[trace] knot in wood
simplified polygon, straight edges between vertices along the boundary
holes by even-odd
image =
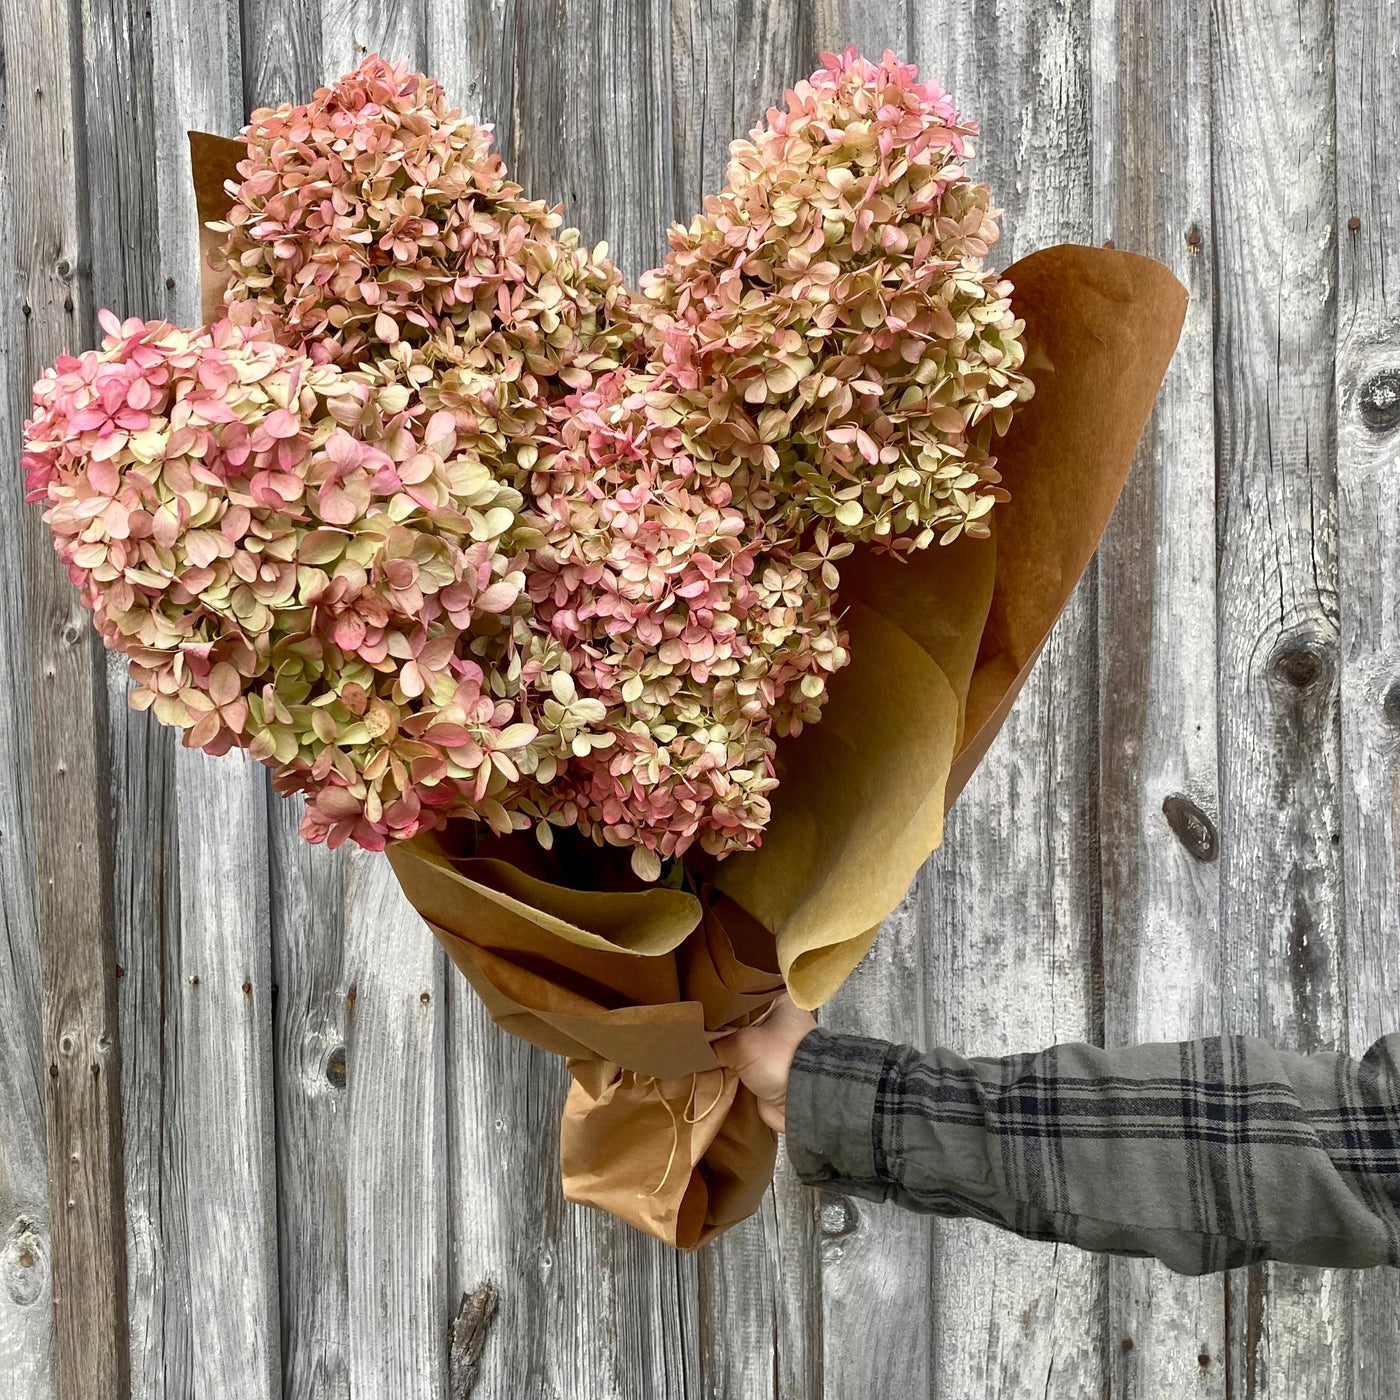
[[[490,1330],[498,1311],[498,1290],[491,1282],[483,1282],[469,1294],[463,1293],[458,1313],[451,1325],[449,1333],[449,1400],[469,1400],[478,1379],[482,1357]]]
[[[1316,683],[1324,669],[1324,660],[1316,646],[1306,641],[1289,641],[1280,645],[1275,651],[1271,661],[1271,672],[1276,679],[1297,690],[1306,690]]]
[[[338,1089],[344,1089],[347,1081],[347,1056],[345,1046],[340,1045],[333,1048],[326,1060],[325,1069],[326,1078],[331,1085]]]
[[[3,1292],[14,1306],[27,1307],[37,1303],[43,1295],[47,1271],[40,1266],[45,1256],[44,1244],[27,1219],[20,1218],[0,1238],[0,1280],[3,1284]]]
[[[819,1216],[821,1232],[824,1239],[838,1239],[851,1235],[856,1229],[860,1220],[857,1209],[849,1198],[833,1192],[824,1192],[822,1193]]]
[[[1207,864],[1218,858],[1218,836],[1212,821],[1192,799],[1184,794],[1176,793],[1168,796],[1163,802],[1162,810],[1169,826],[1188,853],[1197,860]]]
[[[1400,681],[1395,681],[1388,688],[1382,702],[1382,710],[1385,720],[1393,727],[1400,728]]]
[[[1400,369],[1385,369],[1370,375],[1361,386],[1358,398],[1360,415],[1363,423],[1369,430],[1379,433],[1392,431],[1400,426]]]

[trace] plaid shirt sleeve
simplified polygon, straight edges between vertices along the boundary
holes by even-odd
[[[973,1217],[1028,1237],[1118,1254],[1156,1257],[1178,1273],[1197,1274],[1268,1260],[1350,1268],[1400,1264],[1400,1033],[1382,1037],[1359,1060],[1340,1053],[1292,1054],[1242,1035],[1106,1050],[1079,1043],[1002,1058],[966,1058],[817,1029],[799,1045],[786,1092],[787,1151],[799,1177],[809,1184],[941,1215]]]

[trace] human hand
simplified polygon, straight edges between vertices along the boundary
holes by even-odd
[[[753,1092],[758,1101],[760,1117],[777,1133],[785,1132],[785,1099],[791,1065],[799,1044],[818,1024],[811,1013],[796,1007],[787,994],[783,992],[762,1022],[741,1029],[715,1042],[713,1048],[720,1062],[738,1073],[741,1082]]]

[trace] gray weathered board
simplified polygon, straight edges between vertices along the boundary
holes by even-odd
[[[1259,1032],[1290,1048],[1363,1047],[1400,1023],[1400,10],[1389,0],[238,0],[0,0],[0,336],[6,371],[0,409],[11,464],[0,493],[0,1400],[93,1396],[535,1400],[1110,1396],[1378,1400],[1400,1391],[1400,1287],[1392,1270],[1360,1275],[1263,1267],[1205,1281],[808,1192],[782,1170],[760,1214],[693,1258],[674,1254],[610,1219],[560,1202],[554,1132],[565,1084],[560,1063],[496,1031],[404,903],[379,857],[307,847],[256,766],[190,754],[123,702],[124,668],[98,650],[44,549],[14,461],[31,378],[61,346],[92,343],[95,308],[192,320],[197,306],[194,221],[183,138],[186,126],[233,133],[250,107],[303,97],[374,49],[433,71],[465,109],[493,122],[512,171],[636,274],[662,253],[665,228],[722,181],[726,147],[829,47],[895,48],[941,80],[983,125],[979,164],[1006,210],[1002,262],[1053,241],[1113,242],[1167,261],[1193,293],[1185,334],[1117,518],[1003,735],[954,813],[945,842],[825,1018],[843,1028],[989,1054],[1080,1038],[1118,1043],[1227,1029]],[[464,1294],[488,1283],[499,1301],[479,1355],[451,1325]],[[122,1137],[103,1146],[120,1091]]]

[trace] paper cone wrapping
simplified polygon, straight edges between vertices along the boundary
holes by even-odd
[[[392,847],[388,858],[404,890],[501,1027],[566,1058],[574,1082],[566,1103],[559,1145],[566,1197],[601,1207],[682,1248],[694,1247],[754,1211],[772,1173],[776,1143],[752,1096],[715,1057],[711,1043],[722,1031],[744,1024],[769,1005],[782,986],[772,934],[722,895],[701,886],[694,893],[665,889],[576,889],[563,882],[586,880],[591,872],[515,839],[475,841],[469,823]]]
[[[1126,252],[1062,245],[1033,254],[1007,269],[1036,394],[1016,415],[996,455],[1011,500],[992,511],[993,538],[936,546],[903,560],[861,549],[842,564],[839,596],[850,635],[851,663],[834,677],[821,722],[779,745],[772,820],[759,850],[696,866],[695,892],[640,887],[612,853],[566,841],[550,856],[528,836],[483,840],[469,822],[390,848],[389,860],[405,892],[503,1028],[566,1058],[573,1081],[560,1130],[565,1197],[601,1208],[681,1248],[695,1247],[754,1211],[772,1175],[776,1144],[752,1097],[713,1055],[712,1041],[761,1013],[785,984],[798,1005],[815,1008],[831,996],[869,947],[941,835],[945,812],[985,754],[1095,549],[1116,502],[1185,317],[1186,291],[1163,265]],[[221,219],[243,143],[190,134],[200,221]],[[222,282],[206,265],[202,286],[205,317],[217,316]],[[219,236],[203,231],[205,251]]]

